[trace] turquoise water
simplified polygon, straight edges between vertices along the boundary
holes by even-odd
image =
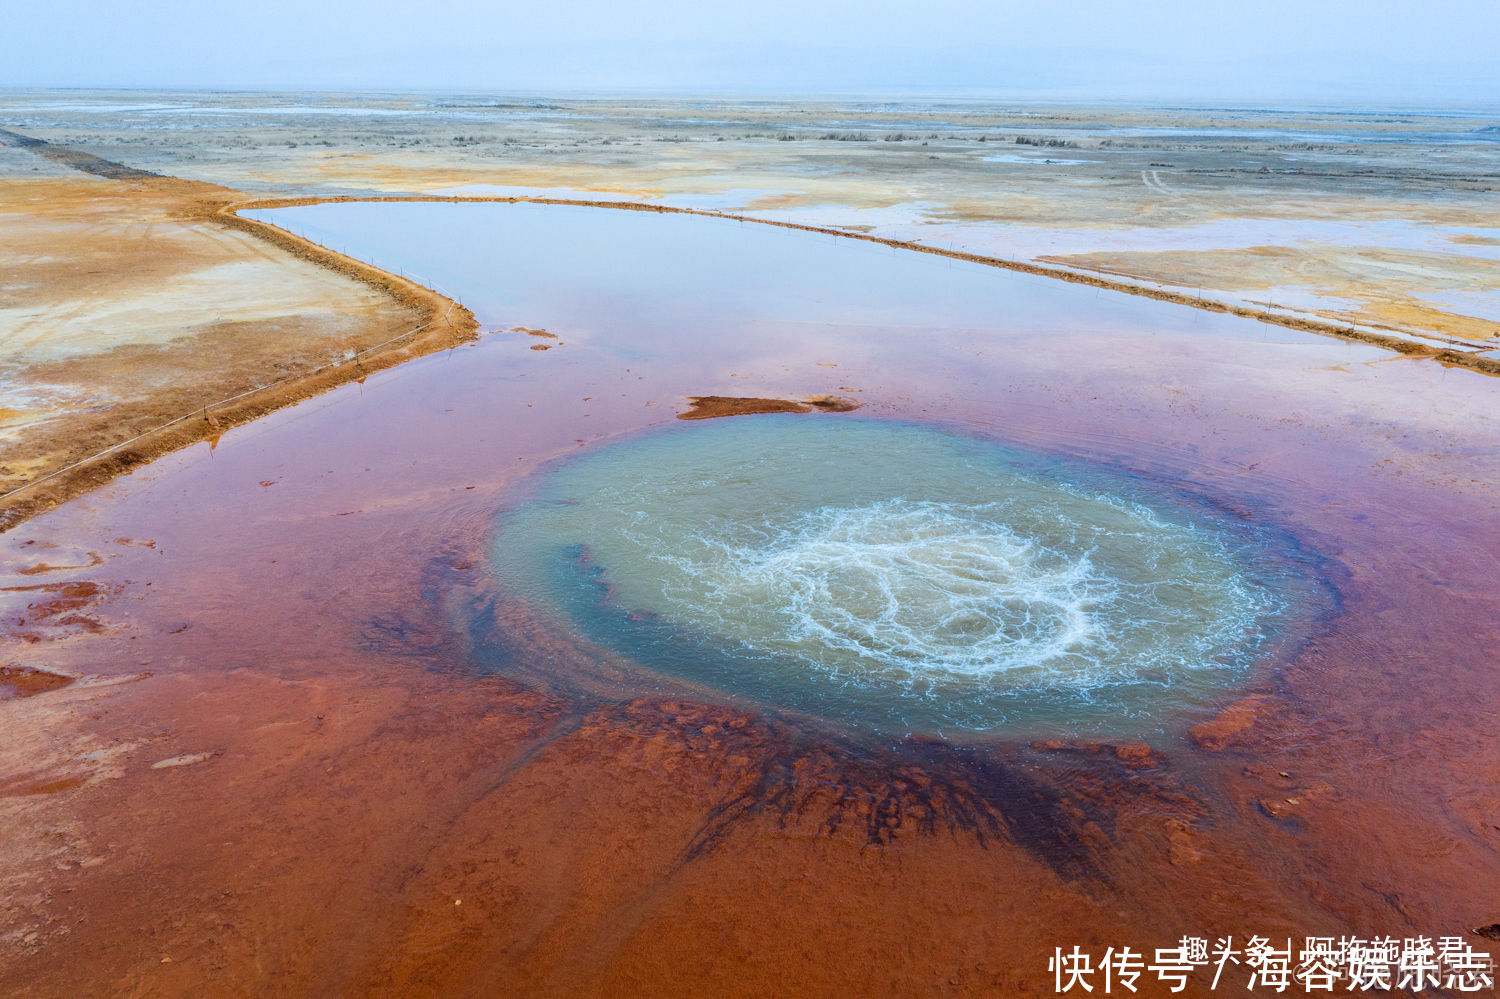
[[[494,566],[507,587],[595,641],[649,668],[775,705],[885,732],[1106,735],[1149,734],[1234,684],[1282,636],[1295,608],[1294,586],[1275,553],[1248,529],[1189,501],[1155,496],[1123,476],[904,423],[816,415],[742,417],[677,427],[567,462],[549,474],[538,495],[502,518],[493,550]]]

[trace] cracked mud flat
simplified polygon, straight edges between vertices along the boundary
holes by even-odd
[[[450,274],[489,334],[477,344],[390,369],[164,458],[4,535],[9,656],[73,682],[2,701],[0,983],[7,994],[726,995],[801,994],[1008,995],[1049,994],[1052,946],[1170,946],[1180,934],[1455,933],[1492,923],[1500,828],[1496,606],[1489,550],[1500,490],[1496,379],[1359,345],[992,269],[704,219],[518,205],[364,205],[285,210],[376,255],[402,250]],[[1011,739],[983,744],[863,736],[840,725],[674,680],[594,645],[500,589],[484,564],[496,513],[565,456],[644,433],[692,432],[687,398],[804,399],[858,399],[858,411],[733,419],[907,420],[1097,463],[1285,533],[1331,598],[1308,638],[1169,731],[1107,742]],[[654,226],[648,249],[616,272],[602,226]],[[539,328],[558,346],[533,352]]]

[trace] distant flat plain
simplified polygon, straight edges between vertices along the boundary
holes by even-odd
[[[1365,322],[1484,341],[1500,333],[1500,109],[1156,108],[1003,105],[973,101],[809,102],[758,100],[530,100],[476,96],[273,94],[0,94],[0,117],[29,134],[144,169],[256,193],[280,195],[393,195],[469,189],[469,193],[593,194],[799,220],[958,247],[1006,258],[1050,260],[1147,281],[1302,309],[1342,322]],[[5,176],[23,176],[37,165],[7,156]]]
[[[967,100],[557,99],[469,94],[388,94],[11,91],[0,96],[0,210],[0,490],[12,489],[111,443],[277,375],[337,360],[416,323],[414,313],[356,283],[205,219],[193,206],[254,198],[455,194],[633,201],[789,221],[1058,267],[1497,356],[1500,322],[1500,109],[1090,107]],[[201,186],[187,188],[90,175],[21,145],[17,135]]]

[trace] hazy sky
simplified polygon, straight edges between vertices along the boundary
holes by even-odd
[[[1028,91],[1085,97],[1349,99],[1484,102],[1500,100],[1500,0],[1168,0],[1130,3],[1099,0],[757,0],[753,3],[706,0],[556,0],[528,3],[445,0],[400,4],[387,0],[272,0],[234,4],[186,0],[152,0],[147,4],[77,0],[65,5],[5,0],[0,10],[10,41],[0,65],[0,86],[409,88],[590,92],[628,90],[821,92]]]

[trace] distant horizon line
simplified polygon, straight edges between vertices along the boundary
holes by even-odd
[[[857,101],[895,103],[937,99],[960,103],[1007,102],[1025,104],[1106,107],[1123,105],[1167,110],[1224,111],[1328,111],[1348,109],[1427,111],[1500,111],[1500,98],[1459,100],[1407,99],[1373,96],[1196,95],[1145,94],[1105,96],[1077,90],[956,87],[851,88],[699,87],[665,86],[658,87],[514,88],[499,86],[398,86],[307,84],[0,84],[0,94],[82,93],[214,95],[222,94],[390,96],[432,95],[508,97],[521,100],[596,101],[645,100],[743,100],[797,102]]]

